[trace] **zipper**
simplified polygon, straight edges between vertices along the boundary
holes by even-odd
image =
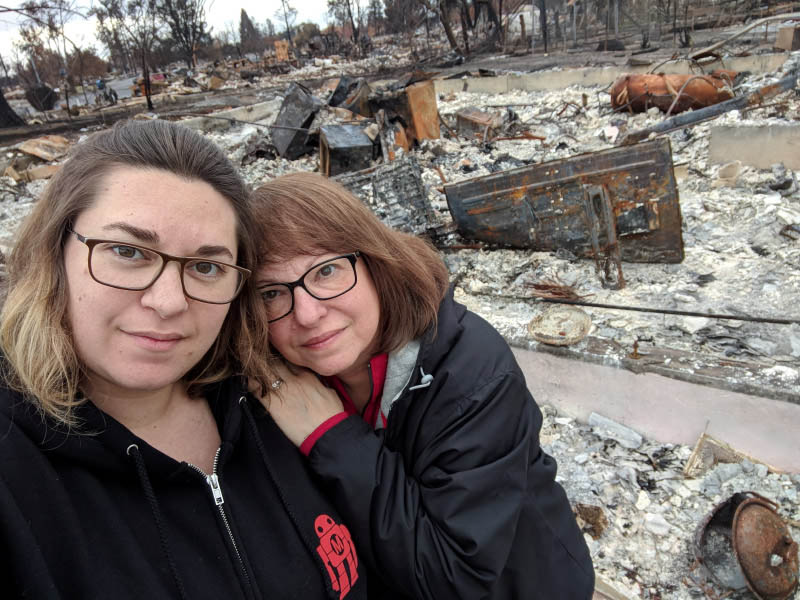
[[[367,363],[367,367],[370,385],[368,400],[362,409],[361,414],[362,418],[367,408],[373,402],[374,386],[373,375],[371,365],[371,360]],[[374,422],[369,426],[374,427]]]
[[[190,467],[199,473],[205,480],[211,492],[214,502],[217,507],[237,558],[246,582],[250,587],[250,578],[239,550],[224,509],[224,499],[217,471],[221,449],[221,446],[216,452],[213,463],[212,474],[206,474],[203,470],[191,463],[185,463]]]

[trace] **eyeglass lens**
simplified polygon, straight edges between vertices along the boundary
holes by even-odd
[[[356,279],[355,266],[348,257],[344,256],[327,261],[315,266],[304,275],[301,284],[308,293],[319,300],[331,299],[347,291],[355,285]],[[277,319],[291,312],[293,305],[293,290],[288,284],[274,284],[262,287],[260,291],[264,300],[269,320]]]
[[[146,248],[112,242],[104,242],[94,245],[90,257],[90,267],[94,278],[103,284],[126,289],[144,289],[150,286],[160,274],[164,259],[158,254]],[[184,290],[188,295],[202,301],[225,303],[234,298],[241,284],[242,276],[240,272],[222,263],[206,260],[192,260],[185,263],[182,273]]]

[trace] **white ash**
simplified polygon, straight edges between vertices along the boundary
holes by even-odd
[[[443,251],[465,302],[518,342],[528,339],[524,327],[541,309],[530,297],[529,285],[546,279],[575,285],[577,292],[593,302],[697,312],[762,317],[797,318],[800,301],[800,243],[778,234],[784,226],[800,222],[800,192],[768,188],[779,177],[797,179],[790,170],[741,167],[735,180],[718,178],[720,166],[707,164],[707,123],[670,134],[675,165],[688,165],[688,175],[678,182],[686,258],[680,265],[622,263],[626,287],[617,291],[602,288],[592,260],[578,260],[567,252],[546,253],[527,250]],[[429,188],[430,202],[442,224],[451,223],[437,168],[450,183],[494,172],[613,147],[608,135],[639,129],[660,122],[664,115],[654,108],[644,114],[610,113],[607,96],[601,88],[575,86],[561,90],[537,92],[515,91],[495,95],[465,92],[439,95],[439,110],[445,120],[452,120],[459,109],[472,105],[507,116],[512,109],[525,129],[548,138],[543,142],[532,140],[499,141],[484,146],[477,140],[443,138],[425,141],[414,153],[421,164],[423,181]],[[800,326],[603,309],[587,309],[594,323],[592,335],[615,341],[624,348],[631,348],[636,340],[645,352],[648,345],[674,348],[720,358],[737,357],[764,363],[764,377],[794,394],[800,394],[800,383],[792,365],[800,356]],[[244,125],[207,133],[240,166],[249,141],[268,137],[267,125],[273,124],[281,99],[272,94],[276,110],[257,125]],[[293,161],[260,159],[240,168],[245,179],[252,187],[285,173],[318,169],[317,151]],[[5,232],[14,228],[27,204],[18,202],[14,210],[6,210]],[[800,110],[800,101],[791,94],[779,96],[789,112]],[[23,198],[33,196],[43,183],[16,185]],[[714,122],[741,122],[744,115],[729,113]],[[747,117],[763,123],[764,111],[749,111]],[[7,250],[11,234],[5,234],[1,250]],[[775,365],[788,367],[789,371],[771,370]]]
[[[542,253],[524,250],[459,251],[447,254],[451,270],[469,304],[499,328],[522,340],[527,322],[540,311],[533,303],[518,300],[531,294],[524,284],[545,280],[576,284],[578,293],[597,303],[659,308],[698,313],[799,319],[800,293],[800,242],[780,235],[782,227],[800,222],[800,196],[795,189],[786,195],[768,188],[778,175],[795,179],[795,174],[781,166],[762,170],[743,166],[733,182],[718,179],[719,165],[707,164],[707,135],[710,124],[706,123],[670,134],[675,165],[688,164],[689,175],[678,182],[686,259],[679,265],[622,263],[626,287],[616,291],[603,288],[590,260],[575,260],[566,253]],[[536,141],[500,141],[483,148],[478,140],[430,140],[421,146],[422,163],[432,169],[423,175],[428,185],[441,186],[439,175],[431,167],[439,167],[449,182],[461,181],[502,169],[561,158],[613,147],[606,137],[609,123],[622,132],[640,129],[664,120],[657,108],[641,114],[609,113],[607,96],[597,88],[575,87],[557,91],[537,92],[516,91],[493,95],[463,92],[439,96],[439,109],[445,119],[453,119],[459,109],[469,106],[503,112],[488,105],[525,104],[513,108],[532,133],[547,136],[546,144]],[[723,357],[735,356],[763,363],[766,370],[778,363],[795,363],[800,355],[800,326],[589,308],[595,327],[591,334],[616,341],[629,350],[636,340],[645,348],[650,344]],[[765,375],[793,395],[800,395],[800,372]],[[800,110],[800,101],[792,93],[779,96],[789,112]],[[730,113],[713,122],[742,122],[742,114]],[[443,209],[443,195],[432,192],[434,206]],[[764,122],[763,110],[747,113],[756,122]],[[769,117],[787,124],[785,117]],[[584,95],[590,100],[583,108]]]
[[[779,504],[778,513],[789,525],[794,540],[800,540],[800,529],[796,526],[800,519],[800,475],[770,473],[765,466],[745,461],[739,464],[719,464],[696,478],[684,478],[683,470],[692,448],[683,445],[661,444],[645,439],[639,449],[626,449],[607,434],[604,427],[594,428],[558,414],[551,406],[543,406],[544,421],[541,432],[542,448],[555,457],[559,465],[558,480],[565,488],[573,505],[584,504],[601,508],[608,525],[595,540],[596,530],[581,520],[597,573],[621,592],[632,598],[675,600],[707,597],[691,578],[706,582],[702,569],[692,568],[695,559],[694,538],[698,526],[714,507],[737,492],[754,491]],[[753,599],[749,591],[727,596],[731,599]],[[735,572],[735,558],[730,556],[731,571]],[[792,597],[800,599],[800,591]]]

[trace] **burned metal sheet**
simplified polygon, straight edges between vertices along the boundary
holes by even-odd
[[[662,138],[627,147],[611,149],[506,171],[444,186],[451,214],[462,237],[506,246],[544,250],[567,249],[580,256],[597,258],[597,250],[613,251],[614,238],[609,228],[593,227],[586,203],[586,197],[598,197],[597,189],[602,189],[613,210],[616,240],[622,261],[680,263],[684,258],[680,208],[669,140]],[[598,236],[593,244],[593,230]]]
[[[426,191],[422,181],[419,165],[413,157],[407,155],[401,159],[357,172],[345,174],[331,178],[342,184],[372,209],[382,222],[394,229],[417,235],[425,234],[434,222]]]

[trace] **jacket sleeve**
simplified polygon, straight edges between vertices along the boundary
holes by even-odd
[[[322,477],[353,535],[363,559],[392,587],[416,599],[485,598],[507,561],[528,482],[528,466],[539,454],[535,405],[520,373],[510,371],[493,377],[468,395],[429,404],[430,415],[424,420],[409,450],[415,458],[413,468],[405,464],[401,453],[387,448],[379,435],[358,417],[351,417],[329,430],[317,443],[309,456],[311,467]],[[439,390],[428,388],[427,394],[437,394]]]

